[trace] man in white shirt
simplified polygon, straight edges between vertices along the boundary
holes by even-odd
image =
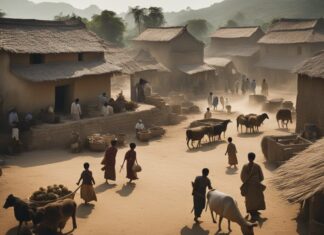
[[[79,99],[77,98],[71,105],[71,115],[73,120],[80,120],[80,115],[82,114],[81,109],[81,107],[79,103]]]
[[[112,106],[108,105],[108,104],[106,101],[103,106],[101,112],[102,110],[102,114],[105,118],[106,117],[110,115],[114,114],[114,111]]]
[[[9,114],[9,124],[12,128],[17,126],[19,122],[19,120],[17,112],[15,108],[13,108]]]
[[[139,119],[135,126],[136,133],[139,133],[137,132],[141,131],[145,129],[145,127],[142,120],[140,119]]]

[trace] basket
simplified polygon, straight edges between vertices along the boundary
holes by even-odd
[[[107,135],[102,135],[102,137],[107,146],[110,146],[112,140],[116,139],[116,136],[112,134],[105,134]]]
[[[89,146],[90,150],[97,152],[104,152],[106,150],[107,146],[108,145],[104,142],[89,142]]]
[[[142,171],[142,169],[140,165],[136,164],[134,164],[132,168],[133,172],[137,173]]]
[[[146,142],[150,140],[151,136],[151,131],[147,130],[148,131],[142,131],[137,133],[137,138],[141,141]]]
[[[153,127],[148,130],[151,132],[151,138],[160,137],[164,135],[165,134],[165,130],[161,127]]]

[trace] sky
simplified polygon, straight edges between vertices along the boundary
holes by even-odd
[[[142,7],[157,6],[162,7],[166,11],[170,12],[171,11],[178,11],[189,7],[193,9],[197,9],[210,6],[214,3],[223,1],[221,0],[30,0],[37,3],[42,2],[65,2],[70,4],[75,7],[83,9],[93,4],[98,6],[99,8],[104,9],[112,10],[119,13],[128,11],[129,6],[133,7],[137,5]]]

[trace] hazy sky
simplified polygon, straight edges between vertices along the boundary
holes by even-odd
[[[115,11],[119,13],[121,12],[125,12],[128,10],[128,6],[134,6],[138,5],[144,7],[154,6],[158,6],[162,7],[166,11],[178,11],[187,8],[189,5],[192,9],[196,9],[200,8],[207,7],[216,2],[220,2],[223,0],[30,0],[36,2],[65,2],[70,4],[78,8],[83,8],[87,7],[92,4],[98,5],[101,9],[107,9]]]

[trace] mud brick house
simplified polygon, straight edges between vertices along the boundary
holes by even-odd
[[[324,134],[324,51],[322,51],[315,56],[307,60],[296,68],[298,75],[298,91],[296,109],[297,115],[296,132],[299,133],[303,131],[305,124],[315,124],[320,130],[322,137]]]
[[[171,82],[170,87],[177,89],[201,92],[202,89],[208,89],[209,85],[215,78],[215,73],[213,68],[204,63],[204,43],[195,38],[194,36],[189,33],[186,26],[180,27],[170,27],[148,28],[132,41],[136,48],[145,50],[150,52],[153,57],[171,71],[170,78]]]
[[[239,71],[249,77],[257,78],[257,76],[254,72],[254,65],[258,59],[259,47],[257,43],[260,38],[264,36],[264,33],[260,27],[256,26],[250,26],[248,27],[222,27],[220,28],[210,36],[210,47],[206,50],[206,54],[210,57],[219,57],[228,58],[232,60]]]
[[[118,72],[122,69],[110,63],[105,58],[105,45],[103,41],[94,34],[87,30],[82,22],[77,20],[65,21],[52,21],[17,19],[2,18],[0,21],[0,95],[2,102],[2,113],[7,112],[10,107],[16,107],[19,112],[26,112],[37,111],[50,105],[54,106],[56,112],[67,112],[71,103],[75,98],[79,97],[83,105],[96,100],[98,95],[104,91],[109,95],[110,93],[110,80],[113,74]]]
[[[281,19],[274,21],[265,35],[257,42],[260,46],[260,59],[256,65],[259,70],[261,76],[268,79],[270,84],[287,84],[282,81],[291,81],[295,87],[297,76],[293,72],[296,66],[308,58],[312,57],[317,52],[324,49],[324,19],[320,18],[321,19]]]

